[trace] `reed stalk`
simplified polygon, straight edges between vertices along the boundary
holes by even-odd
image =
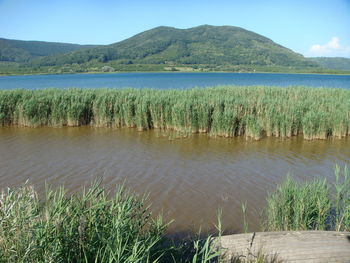
[[[227,137],[244,136],[248,139],[258,140],[266,136],[285,138],[302,134],[307,140],[347,137],[350,133],[350,90],[338,89],[295,87],[290,88],[221,86],[210,88],[182,90],[124,89],[63,89],[25,90],[0,90],[0,125],[14,125],[35,127],[44,126],[72,126],[89,125],[99,127],[134,127],[140,130],[156,129],[171,130],[188,134],[195,133],[207,133],[211,136],[222,136]]]

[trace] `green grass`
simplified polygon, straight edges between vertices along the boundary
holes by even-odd
[[[336,165],[335,172],[336,182],[332,185],[328,184],[326,180],[316,180],[308,182],[298,182],[289,177],[287,180],[277,187],[276,191],[270,194],[267,200],[266,217],[267,220],[265,224],[266,230],[271,231],[300,230],[323,230],[346,231],[350,231],[350,177],[347,168],[342,169]]]
[[[39,201],[38,195],[32,187],[24,186],[14,190],[9,189],[2,194],[0,201],[0,262],[155,262],[161,254],[155,250],[162,237],[166,226],[161,220],[153,221],[149,218],[150,214],[148,208],[144,206],[144,198],[139,199],[134,195],[120,187],[112,198],[108,198],[106,191],[95,185],[81,194],[68,196],[63,188],[55,191],[47,189],[43,202]]]
[[[340,138],[350,135],[350,90],[338,89],[296,87],[290,88],[266,87],[247,87],[223,86],[203,89],[175,90],[133,89],[55,89],[33,90],[0,90],[0,125],[41,126],[72,126],[89,125],[99,127],[133,127],[139,130],[157,129],[170,130],[186,133],[207,133],[211,136],[222,136],[226,137],[241,136],[258,140],[266,136],[272,136],[284,138],[303,134],[305,139],[324,139],[332,137]]]
[[[93,184],[90,188],[79,193],[68,195],[64,188],[53,190],[49,188],[46,189],[44,198],[39,199],[38,194],[33,187],[26,184],[16,189],[5,189],[0,196],[0,262],[21,262],[25,263],[68,262],[100,263],[125,262],[135,263],[140,262],[211,262],[219,257],[220,252],[211,247],[211,236],[204,240],[192,239],[176,245],[165,237],[165,230],[168,224],[164,223],[159,215],[156,219],[152,219],[149,207],[145,206],[146,196],[140,197],[122,187],[118,188],[114,195],[108,193],[97,184]]]

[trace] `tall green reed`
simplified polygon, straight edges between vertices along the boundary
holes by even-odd
[[[323,230],[350,231],[350,179],[347,167],[343,169],[336,165],[335,170],[336,182],[332,185],[328,184],[326,180],[322,180],[318,179],[310,182],[298,182],[290,177],[284,182],[276,188],[274,192],[269,194],[267,201],[265,228],[269,231],[296,230]]]
[[[135,127],[139,130],[144,130],[156,128],[187,133],[207,133],[212,136],[223,136],[227,137],[242,136],[258,140],[265,136],[272,136],[284,138],[302,134],[305,139],[324,139],[332,137],[344,137],[350,135],[350,91],[343,89],[309,88],[303,87],[280,88],[274,87],[249,87],[224,86],[211,88],[179,90],[127,89],[78,89],[12,90],[0,90],[0,125],[39,126],[73,126],[86,125],[112,127]]]
[[[0,262],[157,262],[163,253],[157,246],[163,237],[166,226],[159,217],[156,221],[151,219],[149,209],[145,204],[145,198],[140,199],[122,187],[117,189],[116,193],[110,198],[105,190],[94,184],[91,188],[84,190],[82,194],[74,194],[69,196],[63,188],[54,191],[48,187],[44,200],[40,202],[37,194],[32,187],[26,185],[14,190],[8,189],[2,193],[0,200]]]
[[[53,190],[50,186],[46,188],[44,198],[40,198],[35,189],[27,184],[15,189],[9,188],[3,191],[0,197],[0,262],[24,262],[28,263],[47,262],[99,262],[104,263],[121,262],[187,262],[200,263],[218,262],[222,253],[220,249],[212,245],[213,239],[211,235],[203,239],[200,234],[196,237],[177,243],[172,242],[164,233],[168,223],[164,223],[160,215],[155,219],[151,218],[150,207],[145,205],[147,196],[137,196],[122,186],[116,189],[114,194],[107,192],[97,183],[79,193],[68,195],[63,187]],[[220,216],[216,227],[220,236],[222,232]]]

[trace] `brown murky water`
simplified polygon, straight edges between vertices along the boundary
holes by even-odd
[[[289,173],[300,179],[323,177],[333,180],[333,169],[335,164],[345,165],[350,163],[350,139],[319,141],[304,141],[301,137],[284,140],[270,138],[259,141],[247,141],[242,138],[210,138],[205,135],[195,135],[190,138],[170,140],[169,136],[157,131],[138,132],[133,129],[112,129],[83,127],[75,128],[29,128],[1,127],[0,132],[0,188],[22,185],[27,179],[41,191],[44,187],[45,182],[55,186],[63,184],[72,191],[90,183],[93,178],[103,178],[103,183],[110,189],[124,181],[127,186],[140,193],[149,192],[153,210],[157,213],[162,212],[167,220],[175,219],[169,230],[178,232],[197,231],[201,225],[203,230],[213,228],[219,207],[223,212],[223,224],[227,232],[241,231],[243,225],[241,203],[246,201],[248,208],[247,218],[251,230],[258,230],[259,211],[265,206],[265,200],[268,190],[273,190],[276,184],[281,182]]]

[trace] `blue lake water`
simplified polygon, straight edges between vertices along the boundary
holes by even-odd
[[[261,73],[112,73],[108,74],[73,74],[51,75],[4,76],[0,76],[0,89],[15,89],[22,88],[27,89],[50,88],[69,88],[73,87],[80,88],[122,88],[126,87],[141,88],[152,88],[161,89],[202,87],[224,85],[234,85],[249,86],[254,85],[283,86],[281,87],[296,86],[327,87],[336,88],[350,88],[350,75],[328,75],[306,74],[283,74]]]

